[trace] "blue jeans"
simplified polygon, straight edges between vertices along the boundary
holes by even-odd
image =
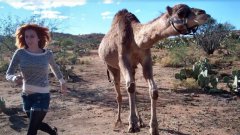
[[[26,112],[30,112],[31,110],[34,111],[45,111],[47,112],[49,107],[50,99],[50,94],[48,93],[39,93],[29,94],[29,95],[25,93],[22,93],[23,106],[23,110]]]

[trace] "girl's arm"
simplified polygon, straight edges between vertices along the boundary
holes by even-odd
[[[8,68],[6,74],[6,78],[8,81],[12,81],[14,82],[22,78],[20,77],[22,76],[18,76],[14,75],[15,73],[15,71],[17,67],[19,64],[19,50],[16,50],[14,54],[13,55]]]
[[[65,81],[63,78],[63,76],[60,70],[53,57],[53,54],[51,50],[50,52],[50,56],[49,61],[50,67],[55,76],[59,81],[61,86],[61,91],[59,92],[63,92],[61,93],[66,94],[67,88]]]
[[[54,59],[52,51],[50,51],[49,63],[50,65],[51,70],[54,74],[57,79],[58,79],[61,84],[66,82],[64,80],[63,77],[63,76],[60,70],[58,65],[56,63]]]

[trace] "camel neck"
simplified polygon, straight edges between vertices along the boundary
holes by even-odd
[[[148,49],[152,47],[154,43],[155,43],[160,40],[164,38],[166,38],[172,35],[174,35],[175,32],[173,31],[172,30],[168,21],[167,15],[165,14],[163,14],[163,15],[146,24],[142,24],[140,30],[136,34],[135,38],[137,45],[141,48]]]

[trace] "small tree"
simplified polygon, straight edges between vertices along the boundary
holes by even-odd
[[[197,44],[198,45],[202,47],[205,52],[209,55],[209,54],[213,54],[214,51],[218,48],[219,48],[220,44],[224,39],[229,32],[234,29],[234,28],[235,27],[228,23],[220,24],[222,23],[216,23],[218,22],[214,19],[212,18],[205,24],[200,26],[198,30],[194,36],[195,40]]]
[[[0,51],[1,55],[5,54],[3,53],[6,52],[13,52],[16,48],[14,44],[15,44],[14,34],[18,25],[22,24],[21,23],[18,19],[17,17],[9,16],[8,16],[4,18],[0,18]],[[3,57],[1,56],[1,58]]]

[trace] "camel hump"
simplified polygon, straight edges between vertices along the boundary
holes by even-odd
[[[119,11],[115,14],[114,19],[115,20],[121,19],[125,19],[129,21],[130,22],[140,22],[137,17],[126,9],[123,9]]]

